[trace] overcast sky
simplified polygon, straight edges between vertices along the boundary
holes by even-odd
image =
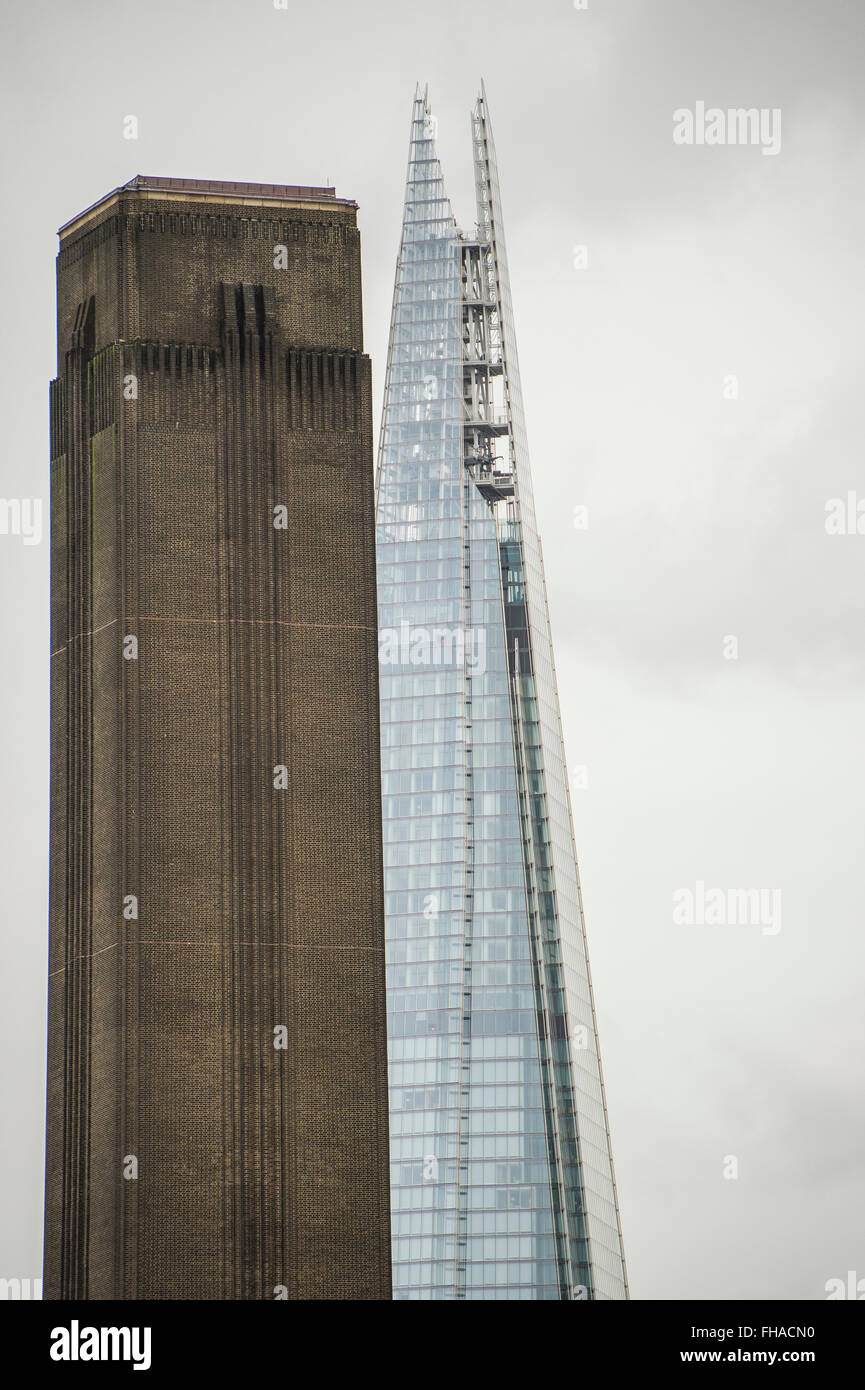
[[[626,1251],[633,1297],[823,1298],[827,1279],[865,1273],[863,944],[865,535],[826,533],[827,502],[863,501],[863,140],[865,5],[852,0],[593,0],[581,11],[569,0],[437,0],[431,4],[234,0],[77,0],[74,5],[2,4],[3,216],[0,231],[3,301],[1,498],[48,497],[48,380],[56,373],[54,263],[57,227],[135,173],[335,186],[360,204],[367,344],[380,404],[414,83],[429,82],[446,182],[459,220],[474,223],[469,113],[483,77],[497,146],[529,432],[569,762],[588,770],[573,802]],[[48,697],[48,546],[0,534],[2,965],[0,969],[0,1277],[40,1274],[47,915]],[[674,892],[709,888],[781,890],[781,927],[674,924]],[[780,110],[780,146],[675,144],[673,112],[705,107]],[[139,119],[138,141],[122,138],[128,114]]]

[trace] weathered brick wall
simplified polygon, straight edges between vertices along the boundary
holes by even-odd
[[[283,1285],[291,1298],[390,1298],[385,1012],[373,522],[370,368],[362,353],[359,244],[353,208],[237,210],[175,199],[143,202],[131,193],[61,249],[58,272],[59,377],[52,390],[52,871],[45,1295],[49,1297],[270,1298]],[[138,1178],[123,1178],[125,1155],[138,1159]],[[138,898],[138,918],[122,916],[127,894]],[[287,246],[287,268],[274,268],[275,244]],[[137,638],[138,660],[123,659],[127,637]],[[288,1048],[273,1048],[278,1025],[287,1027]],[[286,507],[286,529],[273,527],[276,506]],[[287,768],[286,788],[274,788],[275,767]]]
[[[132,192],[121,196],[96,225],[85,226],[64,239],[58,259],[58,348],[61,358],[69,341],[77,308],[99,286],[101,293],[96,302],[95,338],[97,345],[135,339],[220,346],[220,282],[266,284],[273,288],[284,343],[308,349],[362,350],[360,243],[355,210],[335,202],[333,210],[256,208],[137,196]],[[274,269],[274,247],[285,246],[286,268]]]

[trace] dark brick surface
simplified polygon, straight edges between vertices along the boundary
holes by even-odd
[[[294,1298],[390,1298],[385,1007],[373,523],[370,367],[362,351],[359,242],[353,206],[268,205],[123,190],[64,231],[58,263],[58,380],[52,384],[52,834],[45,1289],[47,1298],[272,1298],[279,1284]],[[272,508],[288,507],[288,530],[273,529]],[[122,658],[127,633],[138,638],[138,661]],[[123,920],[126,894],[138,897],[138,920]],[[288,1026],[288,1050],[273,1049],[273,1029]],[[138,1180],[122,1178],[125,1155],[138,1158]],[[276,764],[288,766],[287,790],[272,787]],[[288,268],[274,269],[274,245],[288,247]],[[123,399],[128,375],[138,377],[138,400]]]

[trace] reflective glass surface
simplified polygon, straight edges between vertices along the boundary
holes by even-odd
[[[459,233],[448,201],[435,148],[435,123],[424,97],[414,103],[403,228],[395,292],[377,481],[377,535],[388,987],[394,1286],[395,1298],[542,1299],[624,1297],[625,1285],[538,538],[535,527],[494,158],[482,98],[473,119],[479,233],[469,238]]]

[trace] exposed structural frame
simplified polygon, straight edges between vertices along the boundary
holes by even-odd
[[[498,415],[488,406],[487,437],[506,441],[510,458],[489,460],[489,475],[494,485],[487,491],[466,457],[468,468],[493,511],[501,544],[503,589],[522,818],[527,888],[530,894],[537,991],[542,1004],[538,1011],[545,1085],[549,1085],[558,1123],[550,1125],[551,1163],[559,1189],[557,1197],[562,1229],[567,1231],[567,1162],[562,1153],[562,1137],[572,1140],[580,1153],[579,1102],[575,1113],[571,1098],[579,1085],[569,1053],[576,1052],[573,1019],[576,1011],[568,999],[567,974],[562,978],[563,933],[570,924],[559,922],[558,942],[547,927],[540,897],[539,871],[556,871],[556,850],[566,860],[567,844],[546,849],[529,816],[531,775],[525,751],[534,723],[526,718],[524,692],[526,682],[535,683],[535,647],[544,648],[540,660],[548,662],[556,719],[549,732],[540,723],[541,745],[550,761],[566,768],[540,539],[535,516],[495,151],[487,107],[484,83],[471,116],[479,253],[486,253],[486,294],[479,308],[484,317],[489,312],[489,374],[502,373],[504,388],[504,412]],[[579,903],[579,927],[591,1013],[592,1035],[598,1037],[569,794],[565,783],[570,849]],[[627,1277],[600,1056],[596,1049],[597,1077],[603,1103],[604,1125],[626,1297]],[[526,589],[525,605],[508,601],[514,547]],[[537,564],[533,568],[523,542],[523,518],[537,545]],[[464,377],[471,383],[478,369],[471,361],[467,350]],[[556,1009],[553,999],[564,983],[566,1010]],[[573,1252],[568,1252],[570,1291],[574,1295]],[[559,1020],[572,1022],[563,1039],[556,1036]],[[466,317],[474,319],[479,309],[467,298]],[[592,1252],[591,1214],[589,1210],[587,1240]],[[524,627],[521,611],[529,613]]]

